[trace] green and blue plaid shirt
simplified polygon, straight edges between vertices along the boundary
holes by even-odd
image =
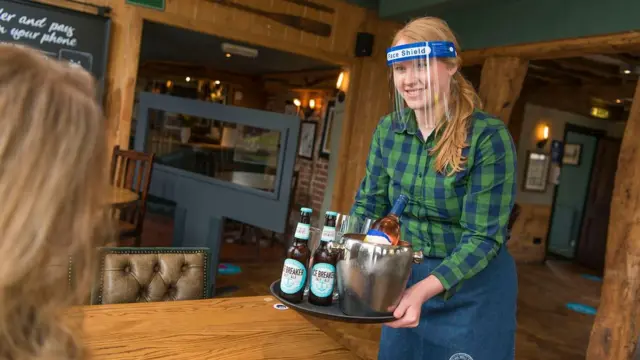
[[[507,224],[514,201],[516,189],[516,151],[511,135],[503,122],[481,111],[475,111],[470,125],[467,146],[462,153],[467,160],[463,170],[450,176],[439,173],[435,170],[435,155],[430,155],[429,151],[436,143],[435,132],[424,140],[419,130],[414,116],[405,116],[401,119],[388,115],[382,118],[374,133],[366,166],[366,174],[356,195],[350,214],[375,219],[385,216],[400,194],[408,195],[409,201],[400,219],[403,239],[411,243],[414,250],[422,250],[425,256],[443,258],[442,263],[432,272],[441,282],[445,289],[444,298],[449,299],[464,281],[484,269],[505,242],[507,235]]]

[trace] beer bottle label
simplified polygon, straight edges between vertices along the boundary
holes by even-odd
[[[306,281],[306,268],[300,261],[293,259],[285,259],[284,265],[281,277],[280,286],[282,291],[287,294],[293,294],[299,292],[305,285]]]
[[[335,272],[335,266],[331,264],[325,263],[319,263],[313,265],[312,269],[312,273],[310,286],[310,290],[315,296],[323,298],[327,297],[332,295],[334,286]]]
[[[336,232],[335,227],[328,226],[324,226],[321,237],[322,242],[323,241],[330,242],[335,240]]]
[[[298,223],[295,234],[294,236],[298,239],[304,240],[308,240],[310,235],[310,224]]]

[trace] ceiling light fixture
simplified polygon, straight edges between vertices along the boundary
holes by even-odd
[[[215,80],[214,83],[215,85],[219,85],[220,83],[220,81],[219,80]]]
[[[191,81],[191,78],[187,76],[185,79],[188,83],[189,82]]]
[[[221,46],[223,52],[227,53],[227,58],[232,54],[252,58],[256,58],[258,55],[258,50],[251,48],[234,44],[224,42]]]

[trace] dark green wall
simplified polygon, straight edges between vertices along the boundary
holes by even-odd
[[[439,15],[446,20],[459,37],[463,49],[474,49],[523,43],[544,41],[606,34],[640,29],[640,0],[611,0],[607,2],[600,0],[507,0],[481,4],[479,3],[453,11],[445,11]]]
[[[413,18],[427,15],[440,17],[446,20],[457,34],[463,49],[473,49],[587,36],[636,30],[640,30],[640,0],[452,0],[347,0],[361,6],[365,4],[370,7],[378,3],[378,13],[381,18],[401,22],[405,22]]]

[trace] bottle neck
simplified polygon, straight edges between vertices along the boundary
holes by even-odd
[[[403,212],[405,207],[407,203],[407,201],[405,197],[400,197],[394,204],[391,210],[388,215],[390,216],[394,216],[399,219],[400,214]]]
[[[310,224],[303,222],[299,222],[296,228],[296,230],[294,236],[294,240],[300,242],[300,241],[305,242],[309,240],[310,234]]]
[[[330,242],[335,240],[336,232],[335,227],[332,223],[328,222],[329,223],[325,223],[325,224],[322,231],[320,244],[322,245],[323,243]]]

